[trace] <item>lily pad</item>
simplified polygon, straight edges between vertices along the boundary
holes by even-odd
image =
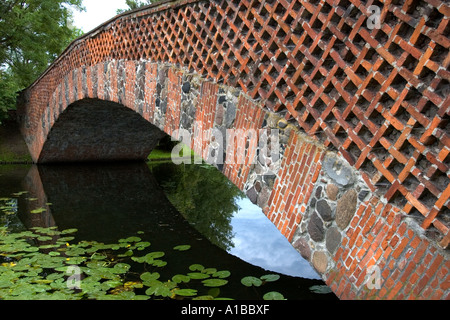
[[[68,234],[76,233],[78,230],[79,229],[73,228],[71,229],[67,229],[62,231],[61,234],[65,235]]]
[[[280,276],[276,274],[267,274],[269,275],[264,275],[259,278],[262,280],[268,282],[272,282],[276,281],[280,279]]]
[[[198,272],[194,272],[192,273],[188,273],[187,275],[192,279],[206,279],[210,277],[210,275],[203,273]]]
[[[249,287],[253,286],[258,287],[262,285],[262,280],[258,278],[252,276],[248,276],[241,279],[241,283],[245,286]]]
[[[285,300],[284,296],[280,293],[275,291],[270,292],[266,293],[263,297],[264,300]]]
[[[332,292],[332,291],[328,286],[324,285],[314,285],[316,286],[312,286],[309,288],[310,290],[311,291],[318,294],[328,294]]]
[[[30,213],[35,214],[39,214],[46,211],[46,209],[44,208],[40,208],[32,210],[31,209]]]
[[[190,266],[189,265],[189,270],[194,271],[202,271],[206,268],[205,267],[199,264],[194,264]]]
[[[144,281],[149,281],[156,280],[160,278],[160,274],[156,272],[152,273],[150,272],[146,272],[140,275],[140,279]]]
[[[212,276],[214,277],[221,278],[226,278],[230,276],[231,274],[231,272],[227,270],[222,270],[224,271],[219,271],[215,272]]]
[[[202,281],[203,285],[207,287],[218,287],[226,285],[228,282],[228,280],[220,279],[207,279]]]
[[[172,292],[175,294],[179,296],[184,296],[189,297],[196,296],[197,294],[197,290],[193,289],[176,289]]]
[[[180,245],[175,247],[172,249],[179,251],[186,251],[190,249],[192,247],[189,245]]]
[[[188,276],[179,274],[174,276],[173,275],[172,280],[173,282],[180,283],[182,282],[187,283],[189,282],[191,278]]]

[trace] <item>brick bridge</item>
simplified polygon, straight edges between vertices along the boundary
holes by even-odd
[[[250,161],[255,152],[247,143],[244,162],[220,165],[222,172],[257,204],[292,244],[315,268],[340,299],[449,299],[450,188],[449,184],[450,150],[449,113],[450,47],[450,7],[445,0],[386,1],[370,0],[217,0],[207,1],[180,0],[167,1],[118,16],[73,42],[36,82],[20,95],[18,110],[22,132],[35,162],[144,159],[164,133],[180,138],[176,129],[194,130],[194,122],[207,129],[279,129],[279,161]],[[199,142],[193,138],[190,146],[205,157],[215,141],[210,137]]]

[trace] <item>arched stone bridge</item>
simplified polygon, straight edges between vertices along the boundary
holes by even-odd
[[[450,237],[449,188],[450,144],[449,121],[450,7],[444,0],[397,1],[359,0],[219,0],[207,1],[179,0],[167,1],[118,16],[73,42],[36,82],[20,95],[18,110],[23,134],[35,162],[136,159],[145,157],[163,134],[176,135],[178,129],[193,131],[197,122],[205,129],[255,129],[279,129],[279,160],[250,162],[256,151],[245,144],[245,161],[220,165],[221,171],[256,203],[286,237],[316,269],[331,288],[341,299],[449,299],[450,289],[448,249]],[[191,147],[205,157],[214,140],[192,140]]]

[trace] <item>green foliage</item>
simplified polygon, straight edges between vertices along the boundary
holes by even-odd
[[[332,293],[332,289],[325,285],[314,285],[316,286],[312,286],[309,288],[310,290],[311,291],[318,294],[327,294]]]
[[[82,0],[1,0],[0,5],[0,122],[8,109],[14,109],[16,101],[16,92],[31,84],[67,46],[73,39],[81,35],[81,31],[71,26],[71,7],[77,10],[82,10]]]
[[[126,9],[119,9],[117,10],[117,14],[120,14],[124,12],[137,9],[141,7],[146,6],[160,1],[162,0],[145,0],[143,1],[139,0],[126,0],[126,5],[129,7]]]
[[[285,300],[284,296],[281,293],[273,291],[271,292],[266,293],[263,297],[264,300]]]
[[[244,193],[242,192],[214,167],[206,164],[200,166],[196,165],[165,166],[164,164],[159,164],[153,173],[162,186],[169,200],[185,219],[195,226],[199,231],[213,243],[226,251],[234,245],[232,241],[233,235],[232,228],[230,224],[233,215],[239,208],[237,204],[238,200],[244,197]],[[150,170],[154,167],[150,165]]]

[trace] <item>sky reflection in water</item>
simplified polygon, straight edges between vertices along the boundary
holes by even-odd
[[[259,266],[268,270],[298,277],[313,279],[321,279],[318,275],[306,260],[304,260],[301,256],[263,213],[259,207],[251,203],[247,197],[238,201],[240,209],[233,217],[231,221],[234,235],[233,239],[234,247],[229,250],[230,253],[241,258],[249,263]]]

